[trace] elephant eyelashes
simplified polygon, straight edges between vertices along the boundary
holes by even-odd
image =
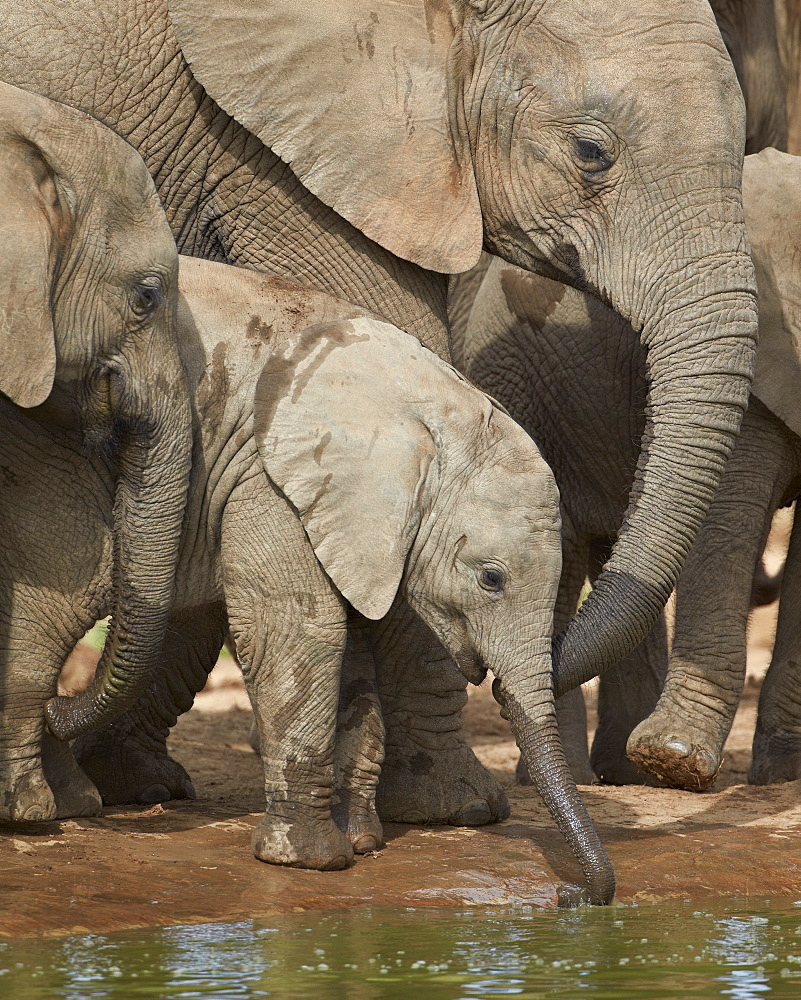
[[[606,154],[600,144],[594,140],[585,138],[575,137],[574,142],[575,153],[581,164],[582,169],[587,173],[597,173],[609,169],[614,161]]]
[[[478,581],[481,587],[486,590],[497,594],[503,590],[505,583],[505,576],[499,569],[493,568],[484,568],[478,571]]]
[[[133,310],[140,316],[149,316],[158,308],[162,301],[162,289],[157,285],[149,283],[140,283],[135,286],[133,293]]]

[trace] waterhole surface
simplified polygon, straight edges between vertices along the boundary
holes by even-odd
[[[0,996],[24,1000],[66,1000],[147,998],[151,1000],[276,997],[282,1000],[378,1000],[382,998],[421,1000],[492,1000],[591,997],[600,1000],[727,997],[742,1000],[801,997],[801,905],[741,899],[702,908],[690,903],[653,904],[573,911],[401,909],[290,914],[270,922],[213,923],[57,939],[20,939],[0,943]]]

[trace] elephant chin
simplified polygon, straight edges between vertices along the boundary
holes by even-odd
[[[123,432],[117,453],[118,473],[113,520],[113,613],[108,638],[93,681],[86,690],[73,697],[60,696],[50,700],[45,709],[47,728],[59,740],[69,740],[114,721],[138,699],[159,661],[172,600],[175,571],[189,479],[191,442],[188,402],[186,412],[172,400],[173,411],[150,433]]]
[[[481,660],[472,656],[467,656],[459,654],[454,657],[459,670],[469,683],[478,686],[482,684],[486,678],[488,672],[487,668]]]

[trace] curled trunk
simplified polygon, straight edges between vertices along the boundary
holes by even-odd
[[[191,441],[188,418],[182,423],[173,412],[168,431],[161,425],[151,432],[141,430],[124,432],[118,453],[119,467],[113,518],[113,612],[108,638],[94,679],[85,691],[74,697],[55,697],[46,706],[47,725],[52,734],[65,741],[112,722],[138,699],[160,659],[171,604],[191,458]]]

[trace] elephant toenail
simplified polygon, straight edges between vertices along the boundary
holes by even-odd
[[[41,822],[46,819],[45,812],[40,805],[32,806],[25,810],[22,816],[20,817],[22,821],[29,822]]]
[[[685,757],[690,755],[690,748],[686,742],[678,738],[674,738],[666,743],[666,749],[670,750],[677,755]]]
[[[195,788],[191,780],[184,783],[183,789],[183,793],[185,798],[194,800],[197,797]]]
[[[709,777],[715,774],[719,765],[713,754],[705,750],[701,750],[697,755],[697,769],[700,774]]]
[[[354,852],[358,854],[365,854],[377,851],[380,847],[374,835],[366,834],[358,838],[353,845]]]
[[[478,826],[488,824],[492,819],[492,813],[489,805],[487,801],[483,799],[476,799],[467,803],[452,817],[450,821],[452,825],[463,826]]]
[[[140,793],[138,797],[138,801],[143,804],[153,804],[167,801],[172,797],[170,792],[163,784],[157,783],[149,786]]]

